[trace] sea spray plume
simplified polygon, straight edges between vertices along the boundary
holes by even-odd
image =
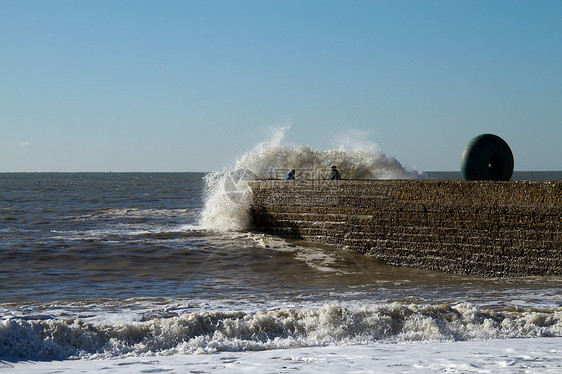
[[[200,222],[203,229],[218,230],[245,230],[251,226],[250,212],[251,192],[248,182],[254,179],[283,179],[288,170],[296,169],[296,179],[328,179],[331,165],[337,165],[344,179],[411,179],[424,177],[419,171],[405,169],[397,160],[382,153],[376,143],[365,141],[365,136],[359,134],[359,140],[353,141],[348,138],[344,139],[347,146],[342,145],[338,149],[326,150],[315,150],[305,145],[283,145],[286,131],[291,127],[287,126],[276,130],[270,139],[255,146],[253,150],[247,152],[229,168],[209,174],[205,178],[206,190],[205,203]]]
[[[285,128],[281,128],[275,132],[268,141],[256,145],[252,151],[246,153],[231,166],[221,171],[211,173],[205,176],[205,203],[201,215],[200,222],[201,228],[212,230],[243,230],[251,227],[250,208],[249,204],[251,192],[247,181],[269,174],[272,165],[266,161],[267,157],[263,155],[273,149],[278,149],[284,137]]]
[[[343,137],[343,142],[338,149],[326,150],[316,150],[306,145],[284,145],[283,142],[286,131],[291,127],[287,126],[277,130],[269,141],[261,143],[250,152],[246,152],[236,164],[248,168],[261,177],[278,179],[283,177],[288,170],[297,169],[297,179],[327,179],[332,165],[337,165],[344,179],[409,179],[420,178],[424,175],[416,170],[406,170],[399,161],[382,153],[376,143],[365,140],[365,133],[356,131],[347,136]]]
[[[248,203],[250,191],[247,181],[251,177],[245,174],[241,169],[230,168],[225,170],[208,174],[204,177],[205,183],[205,203],[201,214],[200,225],[203,229],[234,231],[247,229],[251,226],[250,211],[250,206]]]
[[[409,169],[405,168],[396,158],[387,155],[382,152],[379,145],[375,142],[370,140],[373,135],[373,131],[368,131],[356,129],[347,129],[338,139],[337,148],[345,151],[353,155],[354,164],[350,165],[353,171],[348,178],[351,179],[411,179],[424,178],[425,174],[418,172],[415,168]],[[343,170],[343,165],[338,166]]]

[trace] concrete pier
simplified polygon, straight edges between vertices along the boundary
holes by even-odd
[[[373,256],[387,264],[456,273],[500,276],[562,275],[562,181],[542,181],[538,182],[516,181],[504,182],[441,180],[399,180],[331,181],[318,180],[288,181],[251,181],[253,221],[257,229],[280,236],[327,244]]]

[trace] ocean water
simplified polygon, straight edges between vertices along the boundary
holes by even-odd
[[[251,177],[273,177],[301,161],[326,171],[335,162],[344,176],[370,172],[369,177],[448,178],[453,175],[405,170],[398,162],[375,151],[314,152],[305,148],[288,148],[275,141],[258,146],[223,172],[208,173],[0,173],[0,372],[162,372],[286,372],[290,371],[389,372],[559,372],[562,362],[562,277],[489,278],[448,274],[388,266],[368,257],[322,245],[287,240],[253,231],[249,218],[244,181]],[[561,172],[529,173],[532,179],[561,179]]]

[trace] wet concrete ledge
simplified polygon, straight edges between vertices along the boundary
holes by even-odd
[[[285,237],[323,243],[373,256],[388,264],[447,272],[495,276],[562,275],[562,181],[469,182],[456,180],[380,180],[358,181],[324,181],[320,180],[294,181],[251,181],[253,223],[259,230]]]

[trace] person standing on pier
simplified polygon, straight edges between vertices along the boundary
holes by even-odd
[[[338,171],[336,166],[332,166],[332,171],[330,176],[330,180],[340,180],[340,175],[339,171]]]
[[[288,180],[295,180],[295,171],[294,169],[292,170],[287,174],[285,179]]]

